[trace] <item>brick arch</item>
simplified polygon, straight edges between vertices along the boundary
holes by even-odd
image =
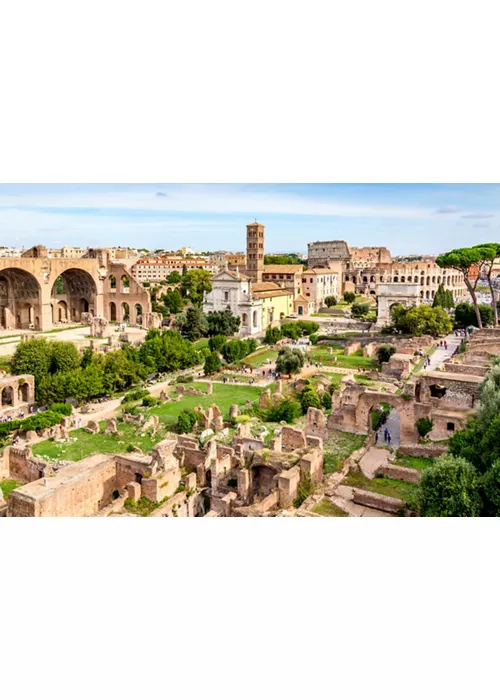
[[[386,403],[392,406],[398,413],[400,421],[401,444],[413,444],[418,442],[418,434],[415,424],[416,420],[415,403],[414,399],[406,400],[399,395],[389,394],[382,392],[367,391],[360,395],[355,411],[355,415],[356,429],[361,433],[365,433],[372,428],[369,423],[371,410],[382,403]]]

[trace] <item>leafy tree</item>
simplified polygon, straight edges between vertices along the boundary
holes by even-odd
[[[298,324],[299,323],[287,323],[281,325],[281,331],[284,336],[294,340],[296,340],[302,336],[302,330]]]
[[[332,406],[332,396],[330,392],[326,391],[324,391],[321,397],[321,402],[325,410],[330,410]]]
[[[477,326],[477,318],[474,306],[466,302],[460,302],[455,309],[455,323],[458,328],[466,328],[469,326]],[[481,327],[492,325],[494,316],[493,313],[493,309],[488,305],[479,303],[478,308],[482,323]]]
[[[166,293],[161,295],[161,299],[166,307],[169,309],[170,313],[176,314],[181,311],[185,303],[183,299],[181,294],[177,288],[173,290],[168,290]]]
[[[350,303],[354,302],[356,297],[355,293],[350,291],[345,291],[343,297],[345,302]]]
[[[182,278],[181,274],[176,270],[170,272],[167,278],[168,283],[173,284],[177,284],[181,282]]]
[[[264,265],[305,265],[305,261],[298,256],[298,255],[294,253],[279,255],[264,255]]]
[[[182,278],[184,278],[186,277],[188,272],[186,264],[183,264],[182,269]]]
[[[230,364],[239,360],[240,360],[250,353],[255,351],[256,347],[256,340],[251,338],[246,340],[234,339],[227,342],[222,348],[221,352],[225,360]]]
[[[432,430],[433,426],[433,421],[428,417],[421,417],[416,421],[415,425],[420,436],[423,438]]]
[[[310,335],[317,332],[319,329],[319,324],[315,322],[311,321],[300,320],[296,322],[298,326],[301,330],[304,335]]]
[[[439,306],[445,309],[452,309],[454,306],[453,294],[452,294],[451,290],[445,290],[443,284],[440,284],[436,293],[434,297],[432,306],[435,307]]]
[[[483,265],[482,269],[487,279],[491,295],[491,303],[493,314],[493,325],[498,327],[498,312],[495,300],[495,294],[493,286],[492,275],[493,268],[495,261],[500,255],[500,243],[488,243],[473,247],[473,249],[480,249],[483,256]]]
[[[329,308],[333,307],[337,305],[337,298],[334,296],[327,296],[324,301],[325,305]]]
[[[491,252],[489,246],[476,246],[473,248],[462,248],[453,250],[437,257],[436,262],[441,268],[449,268],[454,269],[463,274],[465,283],[471,297],[476,314],[477,326],[482,329],[482,321],[477,301],[476,290],[480,275],[473,279],[473,271],[476,267],[480,270],[487,261]]]
[[[300,396],[300,401],[303,413],[307,413],[307,409],[310,407],[319,408],[322,406],[321,401],[316,391],[311,387],[305,387]]]
[[[209,339],[209,347],[212,352],[220,352],[223,346],[226,344],[227,340],[226,336],[221,334],[213,336]]]
[[[422,305],[406,309],[400,305],[398,305],[392,309],[392,316],[394,327],[398,330],[404,333],[409,333],[414,336],[428,335],[435,336],[448,334],[452,329],[453,325],[447,313],[440,307],[433,308],[426,305]]]
[[[276,370],[282,374],[290,375],[299,373],[303,366],[305,360],[304,355],[299,348],[294,348],[286,347],[280,350],[276,363]]]
[[[52,352],[48,341],[44,338],[34,338],[22,342],[17,346],[12,359],[12,369],[14,374],[32,374],[35,379],[35,385],[50,373]]]
[[[75,370],[80,366],[80,357],[77,349],[74,344],[70,342],[53,341],[50,343],[51,353],[51,357],[50,372],[53,374],[57,372],[67,372]]]
[[[200,307],[193,306],[187,309],[185,323],[182,329],[187,338],[192,341],[195,341],[208,333],[208,323],[207,318]]]
[[[232,314],[231,310],[225,309],[227,310],[211,312],[207,315],[208,331],[208,336],[222,335],[229,337],[235,334],[239,331],[241,320],[239,317]]]
[[[183,296],[189,297],[193,304],[200,304],[205,293],[209,293],[212,289],[211,273],[209,271],[200,269],[193,269],[182,275],[181,288]]]
[[[221,370],[221,362],[219,356],[217,352],[212,352],[206,357],[204,367],[204,371],[205,375],[209,375],[217,373]]]
[[[180,413],[178,417],[176,429],[179,434],[191,433],[196,423],[196,413],[191,409],[183,409]]]
[[[370,307],[368,303],[364,303],[354,302],[351,307],[351,312],[354,317],[362,317],[367,316],[370,310]]]
[[[301,406],[298,401],[291,399],[284,399],[267,410],[266,415],[266,421],[279,422],[283,420],[290,424],[294,422],[295,419],[299,418],[302,414]]]
[[[396,347],[389,343],[381,344],[377,350],[377,357],[379,364],[389,361],[390,357],[396,352]]]
[[[268,326],[264,338],[264,343],[271,345],[276,344],[279,340],[283,338],[283,334],[281,328],[277,326],[275,327]]]
[[[83,353],[81,361],[81,367],[84,368],[91,364],[94,353],[93,349],[90,347],[86,347]]]
[[[484,505],[484,515],[490,517],[500,517],[500,460],[496,460],[491,467],[480,479],[480,490]]]
[[[446,454],[440,457],[431,465],[425,468],[416,494],[416,504],[421,515],[431,517],[476,517],[480,515],[482,507],[480,492],[480,483],[477,471],[466,459]]]

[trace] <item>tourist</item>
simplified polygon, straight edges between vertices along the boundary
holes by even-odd
[[[387,441],[388,437],[388,431],[386,427],[384,430],[384,441],[388,442]]]
[[[392,437],[391,436],[390,432],[388,430],[387,433],[387,441],[390,447]]]

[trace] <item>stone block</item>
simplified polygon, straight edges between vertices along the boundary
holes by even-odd
[[[197,482],[196,475],[195,473],[189,473],[185,478],[186,491],[191,491],[196,489]]]
[[[131,482],[126,485],[127,495],[131,500],[138,501],[141,496],[141,485],[135,482]]]
[[[89,420],[85,428],[86,432],[88,432],[92,434],[95,434],[99,433],[99,427],[98,422],[97,422],[93,420]]]

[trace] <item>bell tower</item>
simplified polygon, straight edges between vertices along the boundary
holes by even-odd
[[[246,273],[252,282],[262,282],[262,276],[264,265],[264,225],[255,222],[247,225],[247,262]]]

